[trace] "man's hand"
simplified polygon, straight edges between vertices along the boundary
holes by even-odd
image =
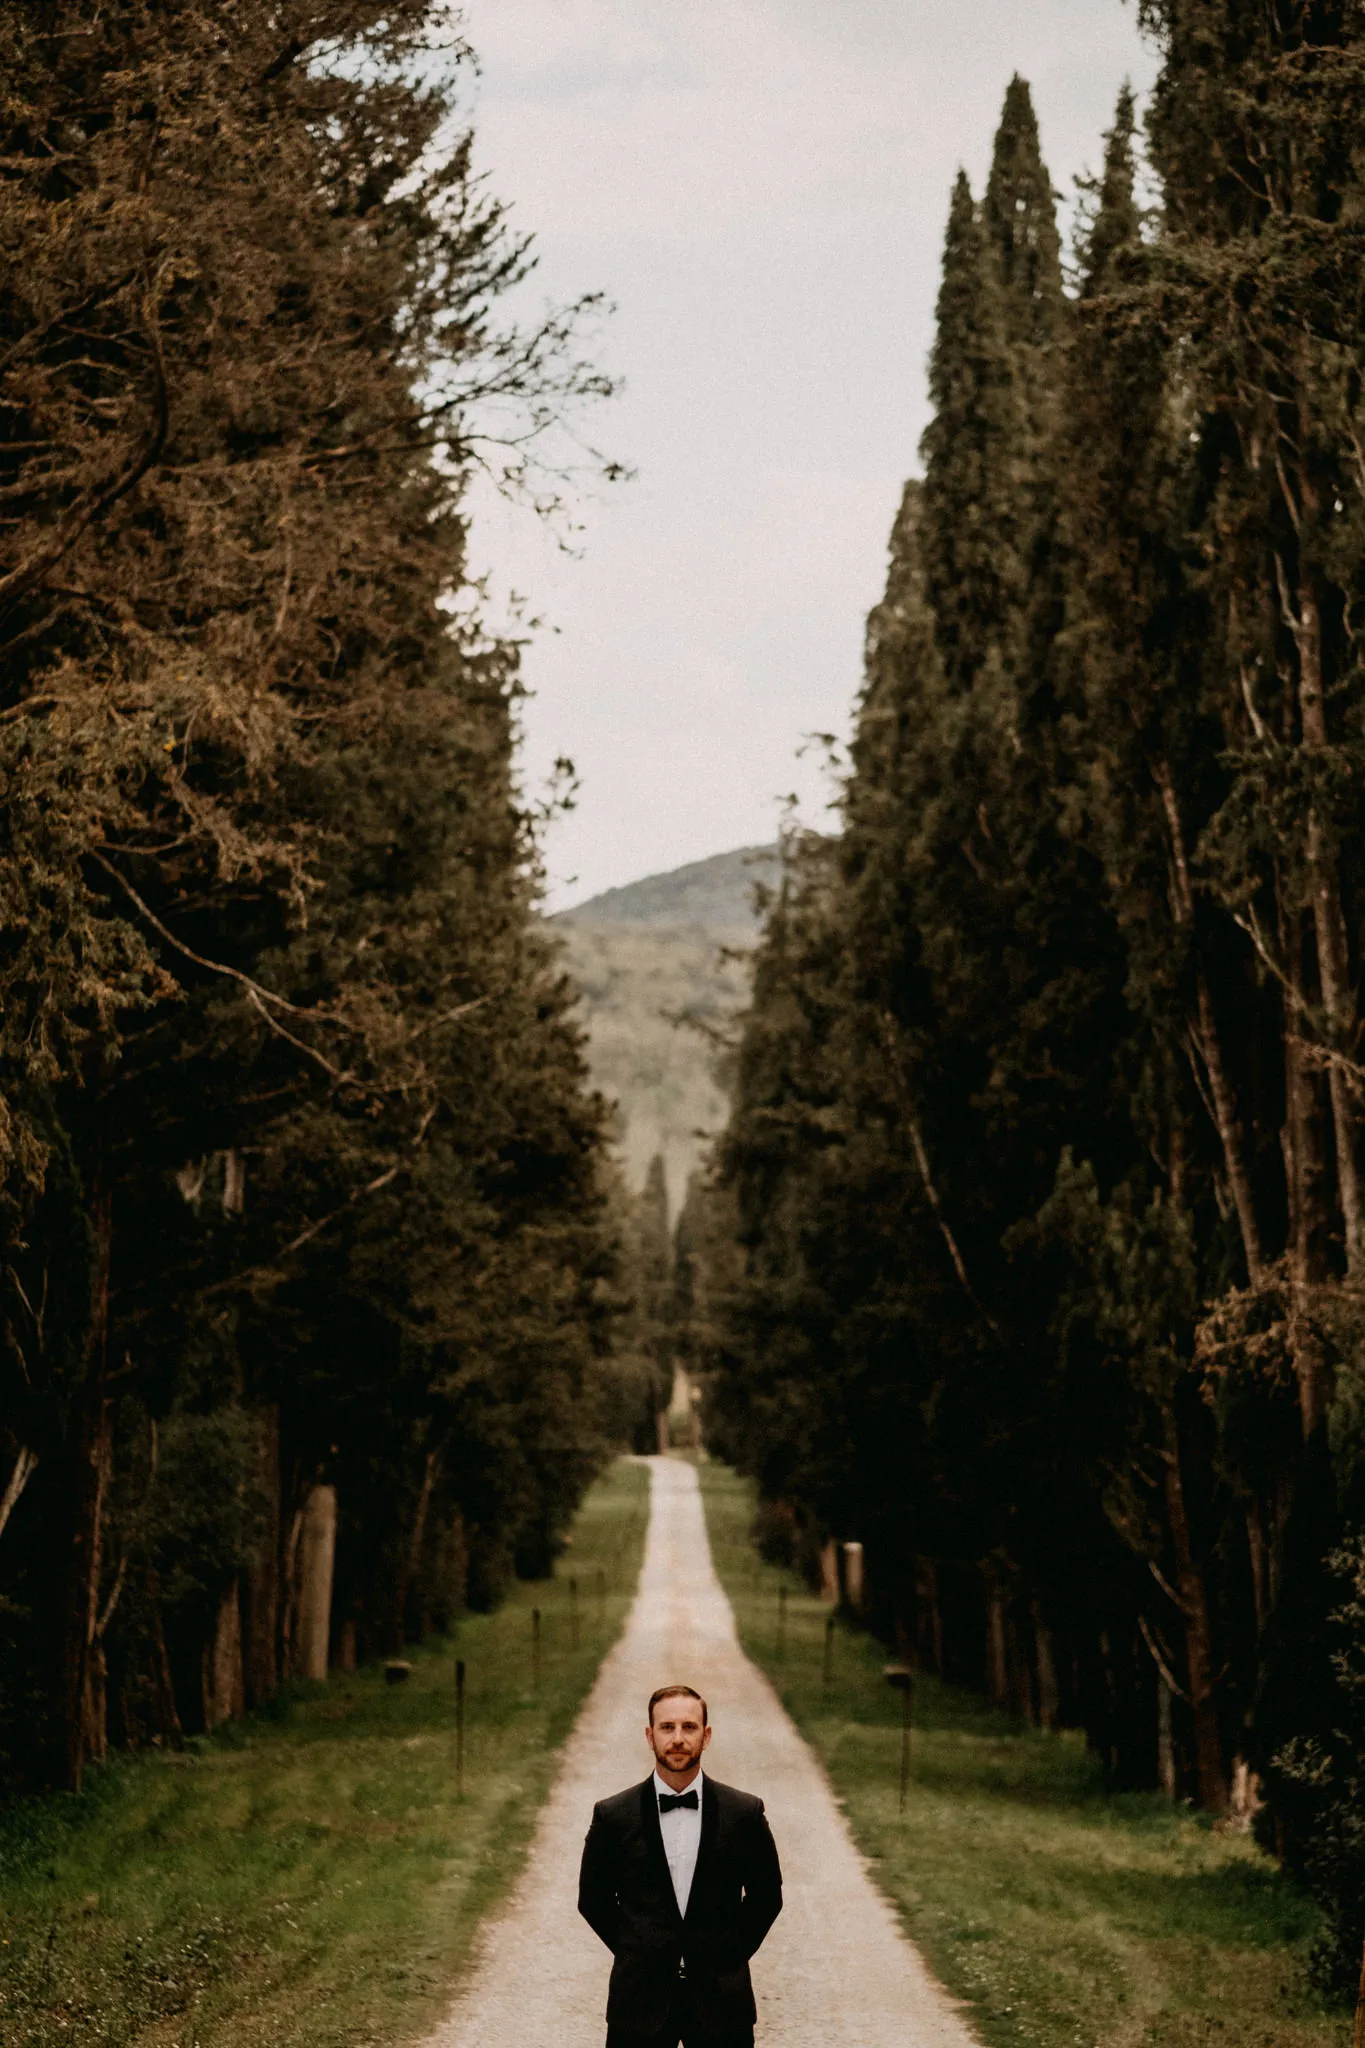
[[[602,1823],[596,1808],[585,1842],[580,1872],[578,1911],[614,1955],[618,1946],[620,1926],[619,1892],[610,1832]]]

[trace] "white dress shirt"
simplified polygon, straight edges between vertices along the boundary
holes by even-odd
[[[701,1802],[703,1798],[703,1773],[699,1770],[696,1777],[685,1790],[698,1792],[697,1809],[676,1808],[659,1816],[663,1843],[679,1911],[685,1915],[695,1872],[701,1836]],[[664,1783],[656,1770],[652,1779],[655,1796],[676,1797],[673,1788]]]

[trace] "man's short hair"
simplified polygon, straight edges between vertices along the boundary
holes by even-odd
[[[685,1684],[673,1684],[661,1687],[651,1695],[648,1706],[648,1722],[653,1726],[655,1706],[661,1701],[669,1697],[680,1696],[696,1700],[700,1705],[702,1723],[704,1727],[710,1724],[706,1701],[695,1689]]]

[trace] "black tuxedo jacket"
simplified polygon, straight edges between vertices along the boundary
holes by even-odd
[[[679,1912],[664,1849],[652,1774],[644,1783],[596,1804],[583,1851],[578,1909],[613,1954],[607,2013],[608,2026],[644,2036],[664,2028],[683,1962],[697,2016],[707,2033],[743,2032],[756,2017],[748,1964],[781,1910],[781,1871],[761,1799],[705,1778],[702,1796],[699,1852],[685,1918]]]

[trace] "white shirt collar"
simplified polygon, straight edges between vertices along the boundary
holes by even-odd
[[[672,1787],[663,1781],[656,1769],[651,1776],[657,1800],[660,1795],[671,1798],[679,1796]],[[702,1785],[705,1772],[700,1767],[696,1775],[684,1791],[696,1790],[698,1794],[698,1810],[700,1810]]]

